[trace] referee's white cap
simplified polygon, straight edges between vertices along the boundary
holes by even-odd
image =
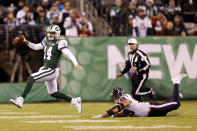
[[[130,38],[128,41],[128,45],[130,43],[134,44],[138,44],[136,39],[134,38]]]

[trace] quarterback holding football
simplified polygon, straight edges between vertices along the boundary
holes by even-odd
[[[28,77],[27,83],[25,88],[21,96],[15,99],[10,99],[10,103],[11,102],[15,105],[21,108],[23,104],[25,98],[30,91],[32,87],[34,82],[45,82],[45,84],[47,88],[48,93],[53,97],[62,99],[68,101],[77,108],[79,113],[80,113],[82,109],[81,106],[81,97],[73,98],[62,93],[57,91],[57,79],[59,75],[59,70],[58,63],[62,54],[68,56],[75,66],[75,68],[79,70],[83,70],[84,68],[78,64],[78,63],[75,57],[68,48],[68,44],[66,40],[60,38],[61,28],[57,25],[50,25],[47,29],[47,36],[40,43],[36,44],[33,43],[25,39],[24,35],[23,37],[23,42],[21,43],[24,43],[30,48],[34,50],[39,50],[43,49],[44,53],[44,64],[39,70],[39,71],[32,74]],[[16,41],[16,45],[17,45],[22,42],[20,42]]]
[[[24,42],[24,36],[23,35],[20,35],[16,36],[16,37],[12,43],[14,46],[21,46]]]

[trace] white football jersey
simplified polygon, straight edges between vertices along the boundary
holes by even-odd
[[[146,16],[146,17],[143,18],[145,19],[142,19],[138,16],[137,15],[133,21],[133,28],[134,26],[133,31],[133,36],[136,37],[137,35],[134,28],[137,27],[139,32],[139,37],[143,37],[147,36],[147,30],[148,28],[152,28],[152,24],[150,19],[148,19],[150,18]]]
[[[123,100],[130,100],[131,102],[131,104],[127,107],[125,109],[134,113],[133,117],[134,116],[140,117],[144,117],[148,116],[148,114],[150,106],[149,102],[140,102],[131,97],[129,94],[125,94],[119,98],[119,102],[121,102]]]

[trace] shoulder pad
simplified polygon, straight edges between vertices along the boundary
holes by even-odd
[[[60,50],[64,48],[67,48],[68,46],[68,42],[65,40],[64,39],[56,41],[58,42],[57,45],[58,45],[58,49],[60,49]]]
[[[129,99],[130,94],[129,96],[129,94],[125,94],[119,98],[119,101],[121,101]]]

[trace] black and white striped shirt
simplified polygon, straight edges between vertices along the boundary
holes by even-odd
[[[128,53],[128,57],[127,58],[125,67],[121,73],[123,74],[129,71],[131,67],[132,68],[133,67],[137,67],[137,69],[138,73],[143,74],[145,73],[149,73],[149,69],[151,66],[149,59],[146,53],[145,53],[141,50],[137,49],[137,50]]]

